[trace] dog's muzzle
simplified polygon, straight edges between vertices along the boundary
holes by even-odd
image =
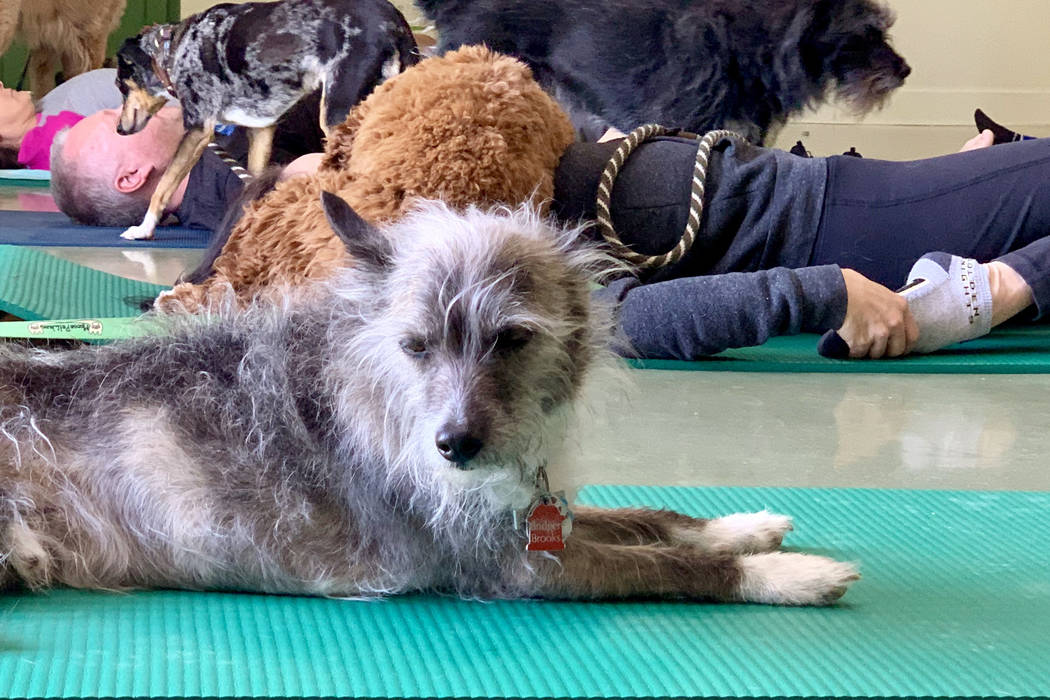
[[[122,113],[116,129],[118,134],[123,135],[131,135],[139,132],[146,126],[151,116],[147,111],[137,109],[132,111],[130,117],[126,113]],[[139,114],[143,115],[141,120]]]

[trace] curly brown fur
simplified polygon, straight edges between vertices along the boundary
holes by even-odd
[[[575,137],[568,117],[537,84],[524,64],[481,47],[467,47],[442,57],[426,59],[386,82],[354,109],[329,140],[321,170],[314,176],[289,179],[258,201],[248,205],[214,263],[214,274],[200,285],[180,284],[157,299],[158,310],[195,310],[231,287],[245,303],[266,290],[325,278],[347,262],[344,249],[327,224],[318,201],[321,190],[337,192],[365,219],[374,223],[397,220],[419,199],[440,199],[452,206],[534,203],[541,205],[553,196],[553,173],[563,152]]]
[[[55,74],[60,69],[66,79],[95,68],[101,67],[104,61],[108,35],[117,27],[126,5],[126,0],[97,0],[91,3],[80,0],[4,0],[0,5],[0,54],[5,53],[16,32],[25,40],[30,52],[28,75],[33,97],[38,99],[55,87]]]

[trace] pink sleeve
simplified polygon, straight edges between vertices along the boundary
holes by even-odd
[[[77,123],[84,116],[68,111],[64,111],[49,117],[42,123],[27,132],[24,137],[18,155],[18,162],[31,169],[48,170],[50,165],[50,148],[56,134],[60,131]]]

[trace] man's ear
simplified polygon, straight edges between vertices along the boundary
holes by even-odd
[[[137,164],[129,163],[124,163],[118,167],[114,183],[114,188],[118,191],[125,194],[130,194],[138,191],[148,182],[154,170],[153,164],[141,163]]]
[[[382,268],[388,266],[392,257],[392,251],[389,239],[376,228],[361,218],[344,199],[324,190],[321,195],[322,207],[328,222],[334,232],[344,243],[349,253],[356,263],[375,268]]]

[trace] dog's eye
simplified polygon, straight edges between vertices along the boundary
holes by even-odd
[[[427,347],[425,342],[422,338],[416,337],[404,338],[400,343],[400,346],[403,351],[410,356],[416,359],[421,359],[425,357],[427,353]]]
[[[523,327],[509,327],[500,330],[495,337],[494,346],[494,350],[498,352],[509,352],[518,350],[525,346],[532,338],[534,334],[533,330]]]

